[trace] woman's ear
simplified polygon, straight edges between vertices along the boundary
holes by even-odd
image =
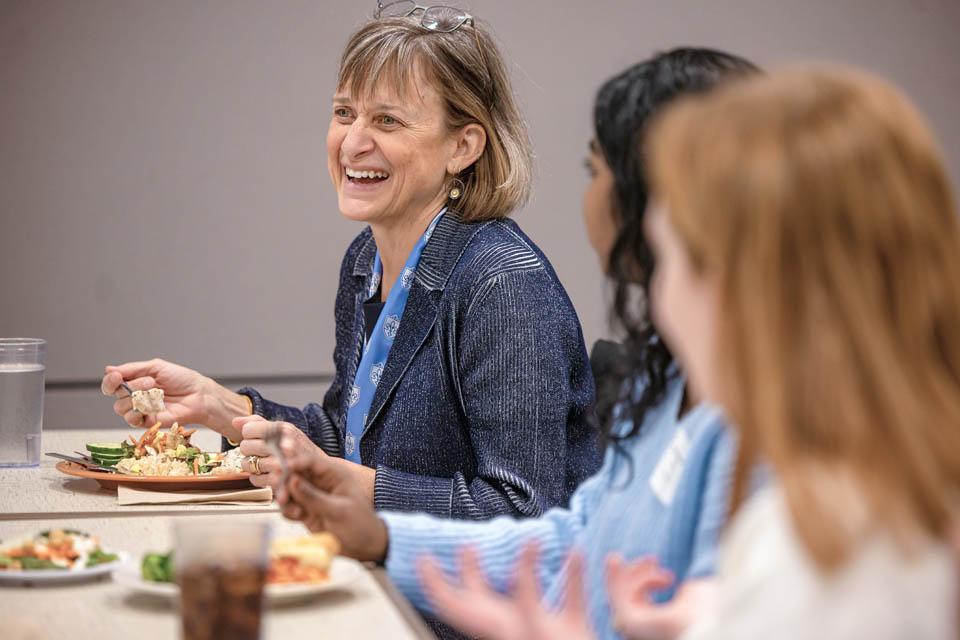
[[[476,122],[466,125],[460,129],[456,136],[456,148],[447,165],[447,172],[452,175],[458,174],[475,163],[483,153],[487,140],[486,130]]]

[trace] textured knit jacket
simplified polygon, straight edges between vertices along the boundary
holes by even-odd
[[[442,218],[423,251],[400,326],[370,409],[359,445],[363,464],[376,469],[375,504],[378,509],[426,512],[444,517],[482,519],[497,515],[536,516],[554,506],[565,504],[576,487],[600,467],[595,434],[587,417],[594,400],[594,386],[579,322],[570,300],[546,258],[512,220],[466,223],[450,212]],[[301,409],[270,402],[250,387],[240,391],[252,398],[255,414],[295,424],[329,455],[342,456],[349,394],[361,356],[364,327],[363,305],[377,247],[369,227],[352,242],[342,263],[336,304],[335,377],[321,404],[312,403]]]

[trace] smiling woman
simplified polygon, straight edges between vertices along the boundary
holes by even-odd
[[[480,125],[471,122],[451,132],[445,121],[444,99],[415,59],[412,77],[401,87],[377,85],[364,88],[364,93],[357,93],[357,87],[342,84],[333,101],[333,111],[327,141],[329,170],[338,195],[340,212],[346,217],[383,228],[394,228],[415,223],[422,228],[448,199],[464,199],[465,186],[459,175],[462,167],[471,167],[486,149],[486,132]],[[421,212],[420,219],[409,217],[412,211]],[[393,279],[387,277],[384,298]],[[451,198],[454,187],[459,189],[456,198]]]
[[[369,23],[354,34],[343,53],[334,103],[334,117],[328,138],[330,169],[335,185],[341,180],[340,162],[336,163],[334,144],[345,142],[346,130],[361,109],[378,131],[400,133],[393,150],[409,141],[406,152],[429,151],[432,157],[421,157],[423,162],[444,165],[448,182],[432,185],[438,193],[454,178],[462,182],[457,208],[464,220],[474,221],[504,217],[524,203],[529,195],[532,170],[531,152],[524,122],[517,107],[503,60],[488,32],[471,21],[447,33],[426,29],[415,16],[385,18]],[[346,216],[343,197],[341,193],[341,209]]]
[[[332,101],[327,141],[329,170],[342,216],[368,225],[345,251],[336,300],[335,378],[323,401],[300,409],[271,402],[249,387],[234,393],[194,371],[157,360],[108,368],[102,390],[113,395],[124,379],[135,389],[159,386],[165,390],[166,410],[156,417],[162,422],[201,423],[240,443],[242,453],[257,457],[258,484],[278,484],[280,467],[264,441],[279,430],[321,464],[341,465],[351,473],[357,491],[378,508],[426,512],[449,517],[481,519],[500,514],[531,517],[566,502],[574,488],[600,464],[592,422],[593,384],[579,322],[564,289],[544,254],[507,216],[525,202],[530,191],[531,153],[525,126],[515,102],[503,60],[489,33],[470,16],[457,14],[444,31],[411,3],[409,15],[378,18],[361,27],[347,43]],[[135,425],[144,421],[123,398],[114,409]]]

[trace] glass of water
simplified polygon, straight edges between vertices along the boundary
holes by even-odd
[[[19,467],[38,466],[41,452],[41,437],[43,410],[46,340],[27,338],[0,338],[0,467]]]

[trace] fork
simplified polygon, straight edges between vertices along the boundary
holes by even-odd
[[[276,456],[281,468],[281,487],[285,487],[289,479],[290,473],[289,465],[280,446],[281,436],[278,429],[274,429],[267,434],[264,439],[266,445],[270,451],[271,455]]]
[[[111,473],[119,473],[116,469],[103,466],[83,459],[52,452],[47,452],[46,455],[52,457],[72,462],[81,466],[89,470]]]

